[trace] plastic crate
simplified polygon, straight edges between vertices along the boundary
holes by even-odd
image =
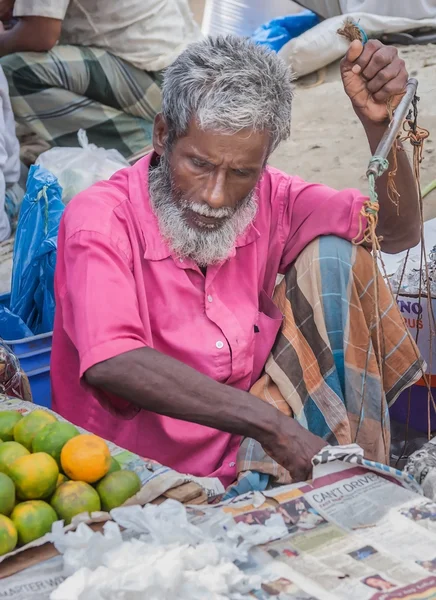
[[[29,379],[33,400],[37,404],[51,409],[50,365],[52,342],[52,332],[47,333],[16,340],[4,340],[17,357],[23,370]],[[4,294],[0,296],[0,305],[9,306],[10,294]]]

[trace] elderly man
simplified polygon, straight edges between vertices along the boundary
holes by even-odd
[[[381,380],[370,335],[373,306],[367,299],[372,285],[372,260],[368,250],[350,245],[366,222],[361,213],[367,199],[356,190],[336,191],[322,185],[310,184],[266,166],[269,155],[290,133],[292,86],[290,72],[276,55],[237,37],[220,37],[191,44],[166,72],[163,90],[163,109],[154,122],[153,152],[133,166],[79,194],[67,207],[60,229],[56,283],[57,308],[54,331],[52,365],[53,408],[68,419],[143,456],[197,476],[217,476],[228,486],[243,469],[265,474],[259,463],[269,456],[271,475],[280,467],[290,478],[302,479],[310,473],[312,456],[328,443],[359,441],[370,456],[377,456],[388,435],[386,403],[419,372],[411,346],[401,345],[406,336],[398,311],[382,292],[386,347],[395,359],[390,380]],[[364,47],[355,41],[341,66],[345,89],[374,149],[388,121],[387,98],[397,102],[406,86],[407,72],[396,51],[373,40]],[[395,252],[414,245],[420,236],[416,188],[405,153],[399,153],[397,188],[403,198],[399,213],[387,197],[386,182],[381,185],[379,231],[386,251]],[[292,405],[292,393],[276,403],[277,391],[289,375],[281,360],[290,346],[294,352],[288,364],[300,371],[300,383],[293,387],[302,402]],[[269,381],[248,392],[258,380],[275,341],[272,359],[277,369],[267,369]],[[369,364],[367,406],[360,405],[365,359]],[[277,273],[287,274],[275,299],[281,311],[272,300]],[[354,294],[346,306],[351,318],[341,308],[351,287]],[[403,350],[390,352],[393,341]],[[362,339],[350,341],[348,330]]]
[[[20,125],[52,145],[77,146],[77,130],[86,128],[90,142],[106,148],[117,148],[126,158],[151,146],[153,120],[161,105],[162,70],[169,66],[186,45],[200,38],[201,34],[191,14],[186,0],[103,0],[0,0],[0,20],[7,20],[13,15],[15,19],[12,29],[0,32],[0,61],[9,83],[12,104],[16,119]]]

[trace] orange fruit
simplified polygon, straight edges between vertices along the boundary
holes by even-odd
[[[39,500],[32,500],[16,505],[10,517],[17,531],[19,545],[25,545],[41,537],[51,531],[52,525],[58,518],[56,513],[52,507],[46,502]]]
[[[135,472],[126,470],[118,470],[107,475],[97,484],[96,489],[100,497],[103,510],[109,512],[114,508],[121,506],[130,498],[140,491],[141,487],[141,481],[139,477]]]
[[[37,409],[28,414],[18,421],[14,427],[14,437],[15,441],[20,443],[31,452],[32,449],[32,442],[37,433],[44,428],[48,424],[58,421],[53,415],[43,410]]]
[[[20,457],[13,463],[9,469],[9,475],[14,482],[18,498],[25,500],[41,499],[46,498],[52,494],[56,487],[59,471],[56,461],[52,457],[45,453],[36,453]]]
[[[60,519],[64,520],[65,524],[69,524],[74,516],[83,513],[89,513],[102,510],[99,496],[95,489],[90,485],[82,481],[67,481],[58,487],[52,497],[50,502]]]
[[[3,442],[0,446],[0,472],[8,474],[10,467],[16,459],[20,457],[25,455],[29,455],[29,451],[25,447],[18,443],[14,441]]]
[[[32,452],[45,452],[54,458],[60,467],[60,457],[61,451],[66,442],[73,437],[79,435],[79,433],[75,426],[66,422],[60,422],[56,422],[47,424],[37,433],[32,442]]]
[[[101,438],[92,434],[81,434],[69,440],[63,447],[61,453],[61,465],[63,471],[69,479],[76,481],[83,481],[89,483],[94,483],[106,475],[111,467],[111,457],[109,449],[105,441]]]
[[[59,473],[56,484],[56,488],[60,486],[62,484],[70,480],[64,475],[65,474]]]
[[[15,503],[15,487],[13,482],[11,478],[7,475],[3,473],[0,473],[0,514],[7,515],[8,517],[14,507]]]
[[[12,410],[5,411],[0,411],[0,438],[4,441],[12,441],[14,438],[13,432],[16,424],[19,421],[23,418],[19,412]]]
[[[3,515],[0,515],[0,555],[6,554],[14,550],[17,544],[17,532],[15,527],[12,521],[7,517]]]

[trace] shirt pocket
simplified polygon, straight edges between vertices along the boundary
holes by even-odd
[[[281,326],[283,319],[283,315],[266,292],[262,290],[259,296],[259,309],[255,326],[254,327],[254,354],[252,378],[250,387],[259,379]]]

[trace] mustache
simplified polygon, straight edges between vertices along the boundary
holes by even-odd
[[[235,213],[235,209],[228,207],[213,208],[205,203],[201,203],[189,200],[185,198],[180,198],[179,202],[182,208],[186,210],[189,210],[201,216],[213,218],[218,219],[228,219],[232,217]]]

